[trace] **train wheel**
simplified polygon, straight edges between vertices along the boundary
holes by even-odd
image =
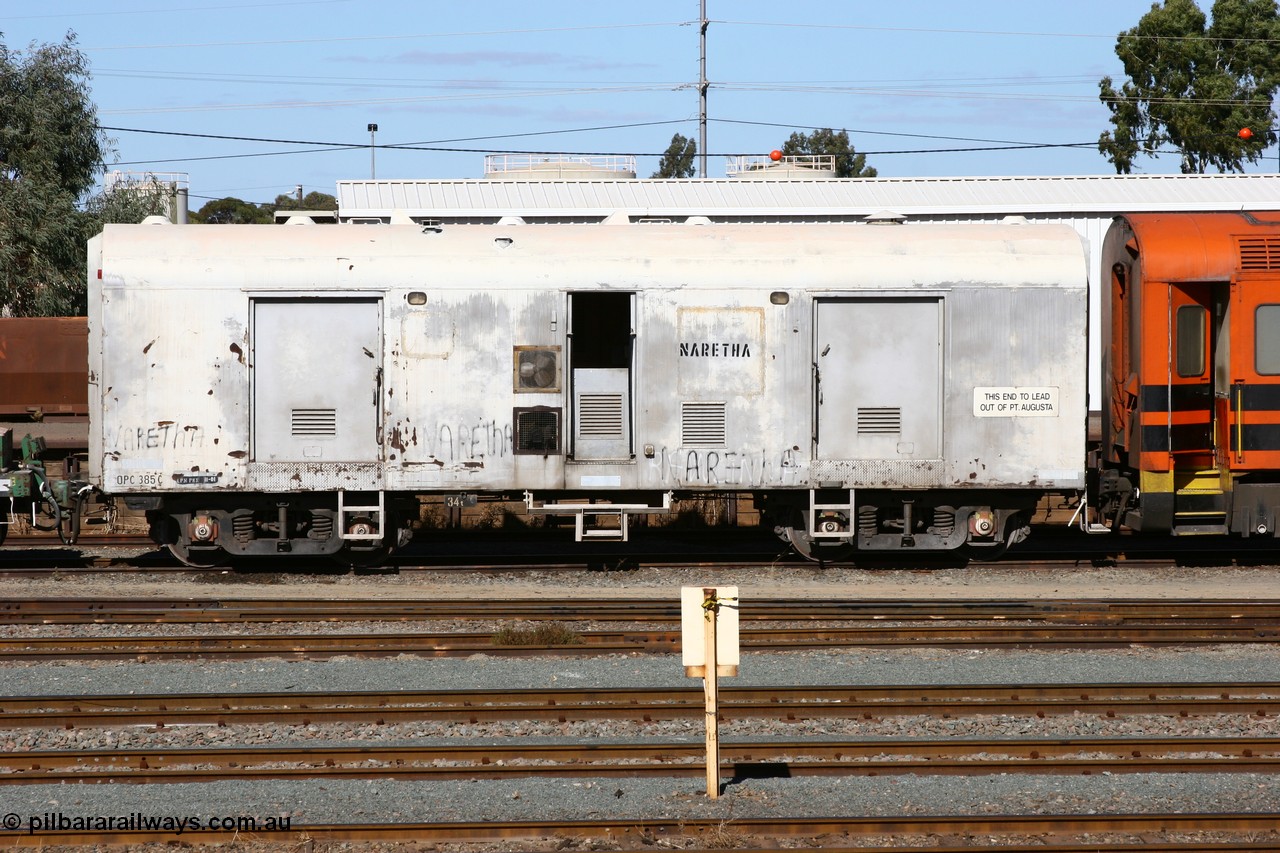
[[[820,563],[830,561],[843,561],[852,559],[856,549],[851,543],[841,542],[837,544],[819,543],[802,527],[788,527],[783,530],[785,538],[796,553],[808,560]]]
[[[221,548],[201,548],[193,550],[178,543],[171,543],[166,546],[174,557],[185,565],[197,568],[211,568],[226,565],[230,560],[230,555]]]

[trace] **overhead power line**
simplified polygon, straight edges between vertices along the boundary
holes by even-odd
[[[442,143],[511,138],[528,136],[690,123],[687,119],[644,123],[484,137],[472,137],[413,143],[370,144],[199,133],[105,126],[99,128],[110,132],[133,133],[242,142],[250,142],[323,147],[297,151],[284,151],[174,158],[162,158],[121,163],[115,165],[142,165],[150,163],[172,163],[365,149],[433,152],[440,153],[527,154],[578,156],[641,156],[660,157],[666,152],[534,150],[527,149],[454,147]],[[855,134],[900,136],[908,138],[986,143],[980,146],[905,149],[859,150],[860,154],[882,156],[901,154],[957,153],[1002,150],[1027,150],[1061,148],[1094,148],[1098,142],[1033,143],[1012,141],[853,130]],[[713,119],[721,122],[793,129],[819,129],[815,126]],[[715,157],[735,157],[751,152],[708,153]]]

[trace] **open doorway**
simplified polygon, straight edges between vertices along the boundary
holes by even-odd
[[[633,455],[631,443],[631,369],[634,340],[634,294],[611,292],[570,293],[570,364],[573,400],[573,458],[577,460],[630,460]]]

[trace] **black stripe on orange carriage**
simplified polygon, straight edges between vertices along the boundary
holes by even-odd
[[[1280,249],[1276,236],[1237,236],[1236,243],[1241,259],[1240,273],[1231,284],[1231,334],[1230,383],[1224,408],[1227,421],[1223,456],[1231,470],[1239,472],[1280,468],[1280,307],[1277,286],[1280,282],[1280,268],[1273,257],[1274,249],[1263,256],[1258,254],[1260,238]]]
[[[1146,385],[1140,389],[1139,420],[1142,450],[1139,466],[1144,470],[1161,470],[1211,467],[1214,460],[1212,389],[1208,383],[1171,385]]]
[[[1280,468],[1280,386],[1238,383],[1232,386],[1228,403],[1230,411],[1226,445],[1230,464],[1239,469]]]

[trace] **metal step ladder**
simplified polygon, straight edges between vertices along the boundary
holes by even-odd
[[[377,505],[347,505],[346,500],[347,494],[345,490],[338,490],[338,515],[339,537],[344,540],[365,541],[378,541],[384,537],[385,500],[385,491],[377,491]],[[362,517],[368,518],[371,523],[371,529],[366,532],[348,532],[355,520]]]
[[[1172,532],[1174,536],[1195,535],[1221,535],[1229,532],[1228,518],[1225,503],[1225,494],[1221,486],[1222,472],[1216,468],[1196,471],[1189,480],[1176,489],[1175,498],[1175,509],[1172,526]],[[1215,498],[1223,498],[1223,507],[1204,510],[1176,510],[1178,500],[1182,498]]]
[[[848,539],[852,536],[856,522],[854,514],[855,504],[855,490],[848,489],[844,500],[833,503],[817,503],[817,491],[810,490],[810,508],[808,512],[808,532],[814,539]],[[839,522],[832,516],[843,516],[843,522]]]
[[[537,501],[532,492],[525,492],[526,511],[531,515],[562,516],[573,516],[575,520],[575,541],[580,542],[588,540],[627,542],[629,535],[629,519],[630,515],[669,514],[671,510],[672,492],[664,492],[662,505],[598,503],[567,503]],[[588,517],[595,521],[616,520],[614,526],[599,526],[587,523]]]

